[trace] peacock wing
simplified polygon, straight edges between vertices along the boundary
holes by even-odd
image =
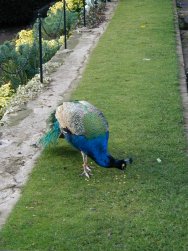
[[[84,114],[82,110],[82,108],[81,110],[79,105],[78,107],[78,102],[64,102],[63,104],[56,109],[56,113],[55,115],[58,121],[59,121],[60,127],[61,130],[68,129],[72,134],[77,135],[83,135],[84,131],[83,123],[82,122]]]
[[[77,135],[82,135],[88,138],[93,138],[98,136],[99,135],[103,134],[108,131],[108,124],[102,112],[92,105],[86,101],[72,101],[70,102],[65,102],[60,106],[57,108],[56,113],[56,117],[60,125],[61,130],[62,129],[68,129],[72,134]]]
[[[97,111],[89,112],[84,115],[83,120],[84,132],[84,136],[89,139],[99,137],[97,136],[104,135],[108,130],[108,124],[105,118],[101,112]]]

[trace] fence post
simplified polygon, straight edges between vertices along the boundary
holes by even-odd
[[[41,19],[41,15],[38,11],[39,27],[38,25],[39,31],[39,57],[40,73],[40,82],[43,83],[43,67],[42,63],[43,65],[42,56],[42,32],[41,27],[42,29]]]
[[[84,27],[86,27],[86,13],[85,4],[85,0],[83,0],[84,10],[83,14],[84,20]]]
[[[64,19],[64,45],[65,43],[64,48],[67,49],[67,38],[66,23],[66,2],[67,1],[63,0],[63,5]]]

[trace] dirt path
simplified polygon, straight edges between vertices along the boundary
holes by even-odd
[[[49,87],[36,99],[30,102],[23,108],[19,111],[8,115],[4,118],[4,124],[0,129],[0,227],[4,224],[9,214],[20,196],[22,187],[26,182],[34,164],[41,151],[35,144],[46,129],[46,121],[51,113],[62,101],[66,99],[71,90],[77,85],[79,79],[80,79],[88,58],[92,50],[96,45],[99,39],[107,27],[108,21],[112,16],[117,5],[118,1],[114,0],[113,2],[107,4],[106,21],[97,28],[91,30],[83,29],[76,31],[72,39],[77,44],[73,50],[65,50],[62,48],[52,60],[56,62],[66,54],[67,54],[65,61],[61,67],[51,76],[53,80]]]

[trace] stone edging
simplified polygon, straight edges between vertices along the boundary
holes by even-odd
[[[182,98],[182,102],[184,119],[184,125],[185,131],[187,138],[187,142],[188,140],[188,93],[186,80],[185,69],[184,59],[183,55],[181,39],[179,27],[178,16],[176,4],[176,0],[173,0],[174,4],[175,22],[176,38],[177,44],[177,53],[179,61],[179,67],[180,89],[180,93]]]

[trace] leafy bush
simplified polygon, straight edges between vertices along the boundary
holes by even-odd
[[[66,0],[66,9],[70,11],[80,12],[82,10],[83,6],[83,0]],[[56,13],[58,9],[62,9],[63,7],[63,1],[63,0],[56,3],[51,7],[50,7],[49,11],[51,11],[47,14],[53,13],[54,14]]]
[[[43,36],[46,37],[51,37],[55,38],[60,35],[65,34],[64,29],[64,22],[63,3],[61,2],[57,2],[54,6],[50,8],[47,14],[47,16],[43,21]],[[66,10],[66,23],[67,33],[73,28],[76,23],[78,19],[78,12]]]
[[[17,88],[20,84],[24,84],[27,82],[28,78],[31,78],[38,70],[37,71],[38,66],[36,54],[37,50],[36,51],[37,45],[38,44],[23,44],[17,47],[16,46],[15,42],[7,42],[0,46],[0,63],[2,68],[1,79],[1,85],[9,81],[11,82],[12,88],[16,90]]]
[[[0,87],[0,118],[1,118],[7,105],[10,100],[11,96],[13,95],[14,91],[11,87],[11,85],[12,84],[8,83]]]
[[[18,47],[24,44],[31,44],[29,45],[33,44],[34,40],[34,30],[21,30],[18,34],[18,39],[16,39],[15,44],[16,42],[16,47]]]
[[[83,0],[66,0],[67,4],[67,8],[70,10],[74,11],[79,12],[82,10],[83,6]]]

